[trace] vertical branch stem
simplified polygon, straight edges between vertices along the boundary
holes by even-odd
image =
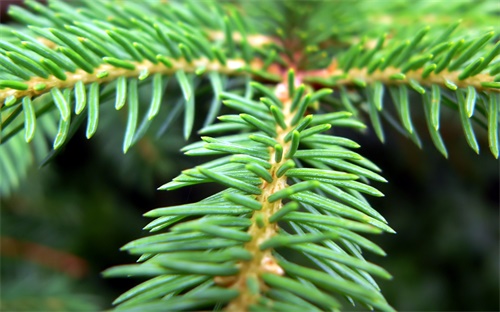
[[[284,156],[279,162],[274,161],[276,152],[272,147],[269,155],[272,166],[269,170],[273,178],[272,182],[263,181],[261,186],[262,192],[256,199],[262,203],[262,210],[254,212],[252,219],[252,224],[247,232],[252,235],[252,240],[245,245],[245,249],[251,252],[253,256],[253,260],[240,263],[240,271],[232,286],[240,291],[240,295],[227,306],[227,311],[232,311],[236,312],[247,311],[249,306],[257,302],[260,295],[259,293],[252,293],[247,284],[247,280],[252,279],[259,281],[260,289],[265,289],[265,286],[261,280],[260,275],[264,273],[271,273],[281,275],[285,274],[283,270],[277,263],[269,249],[263,250],[259,249],[260,244],[274,236],[278,232],[278,227],[276,223],[269,223],[268,219],[282,207],[282,201],[280,200],[270,203],[268,197],[288,186],[286,176],[277,177],[276,173],[278,169],[286,160]],[[282,154],[285,155],[290,148],[291,141],[285,142],[285,136],[292,129],[291,125],[291,121],[294,115],[291,109],[292,99],[288,93],[287,83],[283,82],[276,86],[275,93],[283,105],[283,113],[285,117],[285,121],[288,127],[284,129],[277,125],[276,130],[277,135],[275,139],[282,146],[283,150]]]

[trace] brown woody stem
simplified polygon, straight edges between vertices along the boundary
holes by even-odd
[[[236,288],[240,291],[240,295],[227,306],[227,311],[232,311],[236,312],[247,311],[249,306],[257,302],[259,298],[259,294],[254,294],[248,289],[247,280],[252,278],[259,281],[260,289],[265,289],[266,287],[260,277],[264,273],[271,273],[281,275],[285,274],[283,270],[279,265],[269,249],[264,250],[260,250],[259,246],[265,241],[277,234],[278,228],[277,223],[269,223],[268,219],[282,207],[282,201],[280,200],[270,203],[268,197],[288,186],[286,176],[277,177],[276,172],[281,165],[287,160],[284,156],[279,162],[275,161],[275,152],[274,148],[270,148],[270,161],[272,165],[270,172],[273,178],[271,183],[264,181],[261,186],[262,192],[256,199],[262,203],[262,210],[254,212],[252,219],[252,224],[247,233],[252,235],[252,240],[245,245],[245,249],[249,251],[254,257],[251,261],[240,263],[240,273],[231,280],[232,287]],[[291,121],[295,113],[290,111],[292,100],[288,94],[287,84],[283,83],[279,83],[275,89],[275,93],[282,103],[285,116],[285,121],[288,126],[286,130],[276,125],[276,140],[283,148],[283,156],[287,153],[290,148],[291,142],[285,142],[285,136],[292,128]],[[259,223],[256,218],[262,218],[264,225],[259,227]],[[225,283],[221,280],[215,281]]]

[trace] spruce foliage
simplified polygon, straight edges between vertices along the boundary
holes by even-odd
[[[270,1],[261,6],[251,1],[218,2],[178,1],[50,1],[47,6],[27,0],[24,8],[12,6],[8,12],[18,23],[0,28],[0,105],[1,109],[0,192],[4,196],[16,187],[33,161],[46,163],[55,156],[81,126],[90,140],[110,113],[106,106],[125,111],[126,123],[115,126],[122,131],[124,154],[146,135],[162,136],[176,118],[183,118],[183,138],[200,137],[182,149],[183,154],[211,159],[183,172],[159,188],[166,191],[206,183],[218,183],[223,190],[198,202],[158,208],[144,215],[154,219],[144,228],[152,234],[124,245],[123,250],[139,257],[137,263],[110,268],[103,273],[107,277],[145,277],[149,279],[119,296],[114,303],[119,311],[221,309],[232,311],[335,310],[346,308],[344,299],[369,309],[392,311],[374,278],[391,279],[389,272],[365,260],[363,250],[384,256],[384,251],[362,235],[394,232],[383,217],[366,200],[365,196],[383,196],[371,182],[386,182],[376,165],[355,151],[359,144],[334,132],[340,127],[366,132],[367,123],[383,142],[385,121],[421,148],[420,129],[412,117],[417,109],[424,112],[428,132],[436,148],[447,158],[448,152],[439,130],[449,125],[448,118],[454,115],[462,126],[466,142],[478,154],[480,149],[476,135],[487,135],[491,154],[498,159],[498,126],[500,78],[497,8],[494,1],[460,1],[444,5],[440,2],[419,0],[407,6],[405,1]],[[207,110],[203,129],[193,129],[201,107]]]

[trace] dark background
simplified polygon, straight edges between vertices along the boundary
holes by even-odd
[[[82,130],[70,142],[59,156],[46,167],[32,169],[28,178],[11,197],[1,199],[0,239],[1,255],[1,311],[90,311],[108,308],[115,297],[138,282],[121,279],[102,279],[99,272],[113,265],[129,263],[136,260],[118,249],[124,244],[146,234],[140,229],[149,222],[142,214],[153,208],[200,199],[213,192],[206,186],[171,192],[156,192],[155,188],[167,182],[181,170],[197,164],[200,159],[189,159],[178,152],[184,143],[178,139],[175,125],[159,142],[150,137],[143,140],[126,155],[121,155],[123,127],[114,130],[113,121],[101,124],[93,140],[87,141]],[[381,212],[398,234],[370,237],[389,254],[385,258],[369,256],[371,260],[385,268],[395,276],[392,281],[380,281],[384,294],[395,309],[403,311],[499,311],[499,164],[488,151],[485,130],[477,130],[482,151],[479,157],[468,147],[457,117],[448,122],[441,130],[450,155],[449,160],[444,159],[434,148],[417,113],[416,123],[424,142],[424,152],[394,131],[387,131],[387,144],[381,144],[371,132],[361,134],[350,131],[338,131],[362,145],[360,152],[381,167],[389,184],[374,183],[387,196],[370,199],[371,204]],[[15,1],[0,0],[3,23],[6,3]]]

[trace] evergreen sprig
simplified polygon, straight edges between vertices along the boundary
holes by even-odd
[[[158,233],[129,243],[122,248],[139,257],[138,263],[110,268],[105,276],[138,276],[151,278],[116,299],[117,310],[140,311],[151,309],[187,310],[225,307],[229,311],[271,311],[293,309],[320,311],[341,309],[342,297],[371,309],[392,311],[372,276],[391,278],[385,270],[364,260],[362,250],[385,256],[383,250],[358,233],[394,232],[363,196],[383,196],[369,181],[386,182],[377,166],[353,150],[360,146],[354,141],[331,134],[338,126],[364,130],[368,118],[379,139],[385,141],[381,117],[421,147],[414,115],[416,106],[422,106],[431,140],[445,157],[449,155],[439,131],[448,124],[441,121],[442,106],[455,110],[470,148],[479,153],[474,125],[487,129],[490,152],[498,159],[498,104],[500,100],[498,27],[494,28],[497,10],[491,1],[459,2],[445,6],[429,0],[379,2],[271,1],[263,7],[252,2],[182,1],[104,1],[84,0],[70,4],[57,0],[49,1],[48,6],[27,0],[24,8],[11,6],[8,13],[23,26],[0,27],[0,103],[2,144],[0,150],[1,194],[7,194],[19,183],[31,161],[31,145],[37,156],[46,148],[46,134],[53,139],[53,149],[43,162],[50,161],[83,123],[87,138],[93,137],[108,114],[101,109],[107,105],[127,112],[123,129],[123,153],[155,129],[160,137],[183,111],[183,138],[191,137],[201,104],[208,110],[200,140],[182,148],[185,155],[210,157],[214,159],[187,170],[159,189],[168,190],[206,183],[218,183],[224,190],[198,202],[151,210],[145,216],[157,218],[144,228]],[[422,11],[429,20],[420,20],[414,11]],[[389,110],[387,103],[393,103],[394,113]]]
[[[323,144],[321,132],[331,128],[329,121],[349,118],[351,114],[337,114],[335,118],[303,116],[300,104],[292,108],[292,95],[296,91],[293,78],[289,87],[279,84],[273,97],[262,97],[259,102],[233,94],[227,106],[243,108],[245,112],[222,123],[244,123],[252,130],[243,134],[226,134],[234,129],[220,129],[217,138],[207,137],[184,148],[186,155],[205,156],[218,155],[217,159],[188,170],[159,189],[170,190],[195,184],[215,182],[228,188],[197,203],[154,209],[145,215],[158,218],[145,227],[153,232],[169,227],[169,233],[154,235],[131,242],[122,248],[133,254],[141,255],[140,264],[114,267],[105,272],[105,276],[147,276],[152,278],[121,296],[115,303],[126,310],[140,304],[148,304],[143,308],[163,304],[178,304],[187,309],[203,308],[214,303],[214,298],[193,300],[198,286],[220,295],[217,304],[228,304],[227,309],[237,311],[248,310],[279,309],[293,302],[301,309],[323,310],[340,307],[339,301],[331,293],[344,295],[367,306],[385,310],[393,310],[382,297],[376,284],[369,274],[384,278],[391,278],[389,274],[381,268],[365,261],[358,247],[383,255],[383,250],[356,233],[393,232],[384,218],[363,199],[362,193],[378,196],[383,195],[372,187],[355,180],[377,177],[366,159],[338,143]],[[315,264],[316,269],[309,269],[303,265],[285,261],[280,253],[297,252],[304,255]],[[188,280],[192,283],[181,283],[175,279],[163,279],[178,274],[195,274]],[[284,116],[277,117],[272,113],[272,107],[280,107]],[[265,90],[266,86],[254,83],[254,91]],[[312,275],[318,279],[304,284],[304,278]],[[186,294],[180,296],[167,296],[174,291]],[[312,167],[303,167],[303,162],[310,162]],[[160,284],[153,284],[159,279],[164,281]],[[338,166],[343,169],[332,170]],[[328,274],[335,276],[334,281]]]

